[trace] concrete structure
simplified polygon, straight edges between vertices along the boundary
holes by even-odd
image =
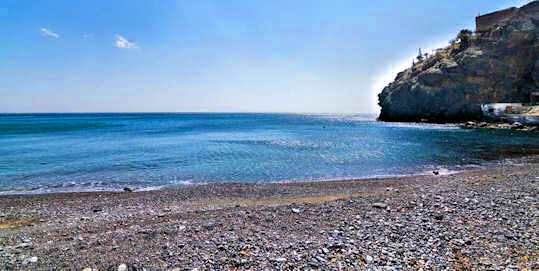
[[[484,104],[481,106],[483,115],[484,118],[491,121],[504,122],[512,123],[517,122],[527,125],[539,125],[539,106],[529,106],[519,103],[494,103],[490,104]]]
[[[484,104],[480,107],[482,107],[483,115],[486,117],[494,118],[498,118],[503,117],[505,114],[510,113],[514,113],[515,111],[519,111],[524,108],[524,105],[520,103],[492,103],[490,104]]]
[[[518,13],[530,14],[535,16],[539,15],[539,1],[535,0],[525,5],[520,8],[513,7],[497,11],[476,17],[476,32],[480,33],[488,31],[492,29],[497,26],[502,24]]]
[[[506,9],[497,11],[480,16],[476,16],[476,32],[483,32],[491,30],[495,26],[499,25],[510,18],[516,13],[518,9],[514,7]]]

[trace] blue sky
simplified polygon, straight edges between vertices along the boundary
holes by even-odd
[[[182,111],[199,112],[377,112],[376,95],[401,69],[409,65],[418,47],[433,49],[445,45],[461,28],[473,28],[475,15],[502,8],[522,4],[527,1],[467,1],[433,0],[417,1],[386,0],[372,1],[344,0],[274,0],[270,1],[242,0],[153,1],[145,0],[95,0],[91,1],[43,0],[1,0],[0,5],[0,28],[3,32],[0,44],[0,112],[178,112]]]

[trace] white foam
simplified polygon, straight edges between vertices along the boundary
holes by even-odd
[[[460,129],[458,125],[454,124],[443,124],[421,123],[409,123],[396,122],[392,123],[382,123],[386,126],[391,127],[405,128],[424,129],[446,130],[455,130]]]

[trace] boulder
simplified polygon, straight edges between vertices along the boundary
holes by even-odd
[[[524,125],[522,123],[518,122],[515,122],[511,124],[511,129],[520,129],[524,128]]]
[[[374,203],[373,202],[372,207],[376,208],[385,209],[389,206],[387,204],[380,202],[376,202],[378,203]]]

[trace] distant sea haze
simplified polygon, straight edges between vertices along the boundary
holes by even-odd
[[[427,174],[435,170],[445,173],[496,163],[523,148],[539,148],[539,137],[533,134],[504,131],[462,130],[455,126],[445,125],[389,123],[376,122],[373,115],[289,114],[202,114],[198,113],[120,114],[104,114],[0,114],[0,193],[41,193],[67,191],[117,190],[126,187],[149,189],[180,185],[192,185],[215,182],[267,182],[358,179],[380,176]]]

